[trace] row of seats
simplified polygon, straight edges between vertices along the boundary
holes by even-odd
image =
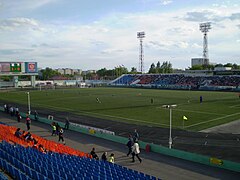
[[[64,154],[54,153],[50,153],[44,154],[30,147],[26,148],[22,146],[18,145],[12,145],[4,141],[0,145],[0,164],[1,168],[5,170],[11,174],[14,179],[59,179],[57,180],[66,179],[85,179],[89,180],[106,179],[112,179],[117,180],[124,179],[128,180],[133,179],[156,179],[156,178],[127,168],[119,165],[110,163],[108,162],[95,160],[90,158]]]
[[[87,153],[82,152],[78,150],[76,150],[68,146],[62,145],[64,144],[57,143],[53,141],[47,140],[41,137],[34,134],[32,134],[33,138],[37,140],[39,145],[40,144],[43,145],[45,149],[49,151],[56,152],[64,154],[72,154],[72,155],[88,157],[90,158],[90,155]],[[26,141],[23,139],[16,137],[14,134],[17,128],[12,126],[8,126],[3,124],[0,124],[0,130],[1,128],[0,135],[0,139],[17,144],[19,144],[25,147],[32,147],[34,142],[32,141]]]
[[[6,175],[1,172],[0,173],[0,180],[8,180],[8,177],[4,176]]]
[[[136,84],[143,85],[169,85],[188,86],[197,87],[201,85],[204,86],[233,86],[237,87],[240,86],[240,76],[193,76],[181,74],[142,74],[132,75],[126,74],[128,75],[124,75],[117,79],[112,82],[111,84],[116,85],[132,85]]]
[[[26,142],[25,140],[15,137],[14,134],[16,127],[9,126],[0,124],[0,140],[4,140],[0,144],[0,167],[4,170],[11,174],[14,179],[83,179],[124,179],[128,180],[133,179],[157,179],[154,177],[150,176],[143,173],[139,172],[114,164],[89,158],[91,156],[86,153],[84,153],[58,143],[51,141],[49,141],[33,134],[32,136],[37,139],[39,143],[43,144],[49,151],[46,155],[33,148],[32,147],[32,142]]]

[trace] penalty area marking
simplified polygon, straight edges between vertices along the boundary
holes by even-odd
[[[237,105],[229,106],[231,108],[239,108],[240,106],[238,103]]]
[[[190,112],[204,114],[217,115],[228,115],[226,114],[212,113],[208,112],[200,111],[193,111],[187,110],[176,108],[172,109],[175,111],[177,111]],[[156,108],[164,109],[165,108],[159,107]]]
[[[81,110],[79,111],[86,114],[90,114],[102,116],[116,118],[126,120],[136,122],[141,122],[147,124],[145,123],[149,123],[149,122],[141,120],[134,119],[128,118],[117,116],[103,114],[90,112],[86,111],[81,111]],[[152,122],[149,124],[152,124],[166,126],[168,127],[170,125],[159,123]],[[60,107],[57,107],[59,109],[72,111],[72,109]],[[56,106],[44,105],[42,106],[47,107],[51,107],[55,109],[56,107]],[[37,105],[41,105],[43,104],[39,104]]]
[[[240,113],[236,113],[232,114],[221,117],[206,121],[194,124],[188,126],[184,126],[187,128],[197,126],[203,124],[204,124],[215,121],[222,119],[224,119],[228,117],[234,116],[240,114]]]

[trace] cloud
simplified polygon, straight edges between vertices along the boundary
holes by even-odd
[[[14,13],[15,12],[23,12],[27,10],[32,10],[42,7],[51,3],[57,2],[57,0],[30,0],[32,1],[26,0],[22,0],[20,1],[5,1],[1,3],[2,6],[10,12]]]
[[[101,54],[107,54],[120,53],[125,51],[121,49],[120,49],[108,49],[101,51]]]
[[[160,4],[161,3],[163,5],[167,5],[172,3],[174,1],[170,0],[161,0]]]
[[[150,41],[146,43],[146,47],[149,49],[153,49],[152,48],[159,50],[169,50],[169,49],[171,45],[171,43],[166,41],[160,41],[162,42],[156,41]]]
[[[191,47],[194,48],[198,49],[202,48],[202,46],[196,43],[193,43]]]
[[[182,49],[185,49],[189,47],[189,43],[184,41],[179,41],[181,42],[177,42],[176,45],[178,47]]]
[[[109,68],[116,66],[118,64],[123,64],[127,67],[137,67],[139,51],[139,40],[136,36],[138,31],[146,31],[146,38],[143,39],[145,66],[147,70],[153,59],[160,58],[168,59],[172,56],[177,57],[171,60],[174,67],[182,68],[187,66],[186,63],[190,62],[191,57],[195,57],[202,54],[202,34],[199,30],[199,22],[208,21],[213,21],[213,30],[210,31],[209,38],[209,55],[217,58],[220,51],[225,50],[226,54],[221,54],[222,58],[230,59],[232,54],[239,54],[239,48],[236,44],[236,39],[238,39],[240,25],[238,21],[229,19],[237,19],[237,12],[239,12],[239,8],[222,11],[217,8],[219,7],[202,9],[202,7],[198,7],[194,10],[187,7],[184,9],[179,9],[175,11],[165,11],[124,13],[107,14],[92,22],[69,21],[58,19],[53,23],[52,21],[20,17],[2,20],[0,22],[0,29],[7,28],[13,31],[1,31],[0,36],[1,42],[7,50],[1,50],[5,56],[0,57],[0,61],[7,58],[12,59],[20,57],[33,58],[37,60],[41,66],[60,67],[58,66],[79,67],[85,69],[96,69],[104,67]],[[22,47],[32,50],[26,51],[21,51]],[[226,26],[220,28],[223,23]]]
[[[240,20],[240,13],[233,13],[229,18],[232,20]]]
[[[40,43],[42,44],[32,44],[31,47],[34,48],[59,48],[57,46],[53,46],[49,44],[45,43]]]
[[[8,18],[10,19],[0,20],[0,29],[3,30],[15,30],[21,28],[30,28],[35,29],[33,30],[39,29],[39,25],[37,21],[33,19],[25,18]]]
[[[223,14],[224,15],[220,15],[218,11],[208,10],[204,10],[200,11],[197,11],[187,12],[184,17],[184,20],[188,21],[199,22],[211,21],[216,22],[222,21],[228,18],[229,18],[229,17]]]
[[[0,53],[1,55],[5,55],[20,54],[24,54],[24,53],[33,51],[33,49],[0,49]]]
[[[229,15],[227,12],[223,13],[219,10],[220,11],[212,10],[202,10],[200,11],[194,11],[188,12],[184,15],[183,19],[187,21],[198,22],[204,22],[208,21],[215,22],[219,22],[223,21],[227,19],[229,19],[233,21],[236,20],[240,20],[240,13],[233,13]]]

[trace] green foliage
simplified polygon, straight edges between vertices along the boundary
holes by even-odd
[[[162,64],[162,66],[159,61],[158,61],[156,65],[156,67],[154,63],[151,64],[150,68],[148,73],[153,73],[151,74],[160,73],[172,73],[173,71],[172,64],[170,62],[166,61],[165,60]]]
[[[12,77],[8,76],[1,76],[1,79],[4,81],[8,81],[12,80]]]
[[[195,65],[188,69],[193,70],[214,70],[215,67],[231,67],[233,69],[240,69],[240,65],[229,63],[225,63],[227,64],[222,65],[224,64],[216,64],[215,66],[210,64],[208,65]]]
[[[118,77],[122,75],[123,74],[128,74],[128,69],[126,67],[122,66],[117,66],[119,67],[115,67],[115,71],[116,77]]]
[[[47,80],[55,76],[59,75],[61,74],[56,71],[52,69],[47,67],[46,69],[43,69],[40,71],[42,75],[41,75],[40,79],[43,80]]]
[[[134,67],[132,67],[130,73],[131,74],[137,74],[138,73],[136,68]]]
[[[97,74],[100,79],[113,79],[114,77],[115,72],[114,69],[107,70],[106,68],[103,68],[99,70],[98,69]]]

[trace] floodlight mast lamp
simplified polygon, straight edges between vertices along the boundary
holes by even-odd
[[[207,31],[208,33],[211,28],[211,23],[209,22],[206,23],[201,23],[199,27],[200,27],[200,31],[204,34],[203,41],[203,57],[205,61],[205,64],[209,64],[208,59],[209,61],[208,50],[208,46]]]
[[[139,70],[142,74],[144,71],[144,59],[143,44],[143,38],[145,38],[145,32],[137,32],[137,37],[140,41],[139,56]]]

